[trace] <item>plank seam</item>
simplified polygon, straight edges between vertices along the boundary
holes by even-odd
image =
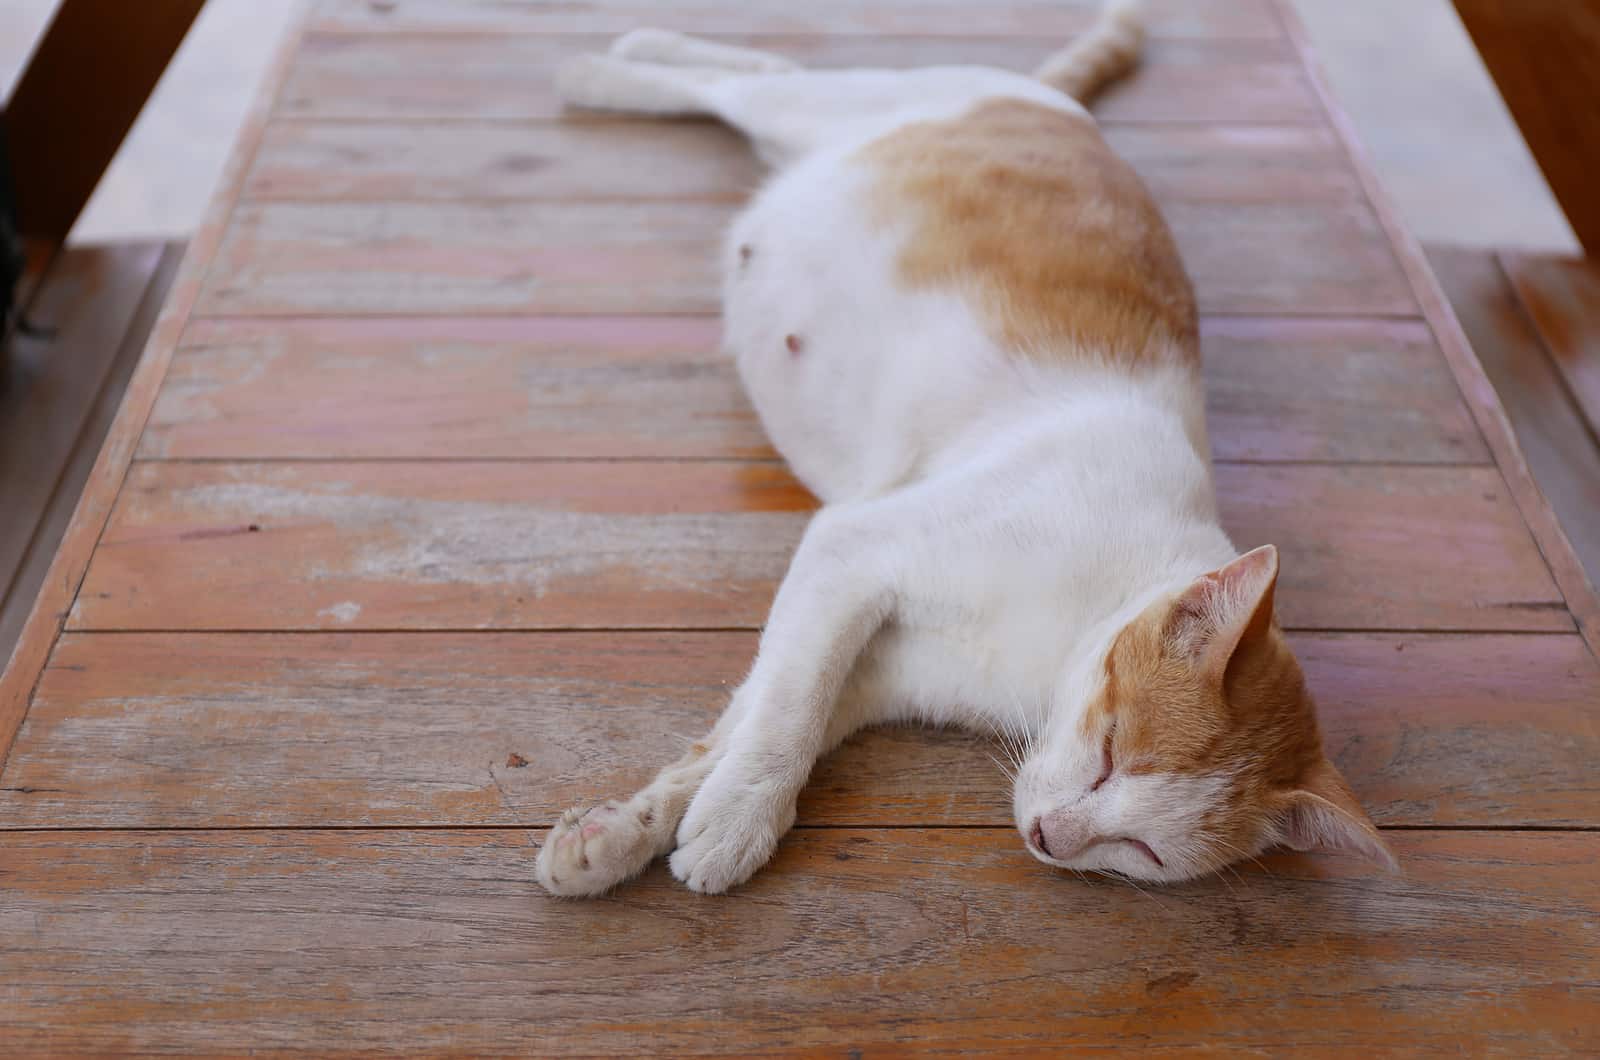
[[[154,636],[279,636],[422,635],[503,634],[532,635],[569,634],[647,635],[666,634],[747,634],[760,632],[762,625],[739,626],[681,626],[659,625],[619,626],[587,626],[407,627],[371,627],[349,628],[319,627],[123,627],[67,626],[61,631],[62,635],[127,636],[145,635]],[[1279,626],[1285,633],[1312,634],[1420,636],[1581,636],[1574,624],[1562,629],[1517,627],[1417,627],[1305,626],[1292,624]],[[1525,609],[1539,611],[1566,609],[1563,601],[1553,600],[1529,604]]]
[[[1458,389],[1495,461],[1502,479],[1578,629],[1594,657],[1600,660],[1600,596],[1591,585],[1546,497],[1531,474],[1502,405],[1414,236],[1406,229],[1378,179],[1347,115],[1339,106],[1301,22],[1285,0],[1274,0],[1273,7],[1283,24],[1329,120],[1343,144],[1398,263],[1452,373]]]
[[[506,824],[270,825],[82,826],[0,826],[0,834],[111,833],[147,834],[167,833],[412,832],[507,832],[548,830],[553,825],[542,823]],[[1600,834],[1600,825],[1396,825],[1378,824],[1379,831],[1417,833],[1479,833]],[[1016,825],[1008,822],[990,824],[968,823],[933,824],[909,823],[796,823],[790,831],[958,831],[1015,832]]]
[[[387,457],[184,456],[180,457],[136,456],[132,463],[153,466],[238,464],[243,465],[292,465],[497,464],[719,464],[777,466],[786,464],[780,457],[668,456],[409,456]],[[1478,461],[1450,459],[1438,460],[1347,460],[1313,459],[1213,458],[1214,467],[1313,467],[1367,469],[1387,468],[1408,469],[1491,469],[1496,467],[1492,460]]]
[[[307,21],[305,39],[309,41],[325,36],[336,39],[363,37],[379,41],[408,38],[435,40],[530,38],[572,39],[620,36],[623,31],[600,29],[554,29],[546,27],[477,29],[428,27],[386,29],[347,27],[313,18]],[[812,41],[820,39],[867,40],[878,38],[948,41],[982,40],[1001,43],[1038,41],[1040,35],[1023,31],[1009,32],[988,32],[971,38],[960,33],[876,32],[843,33],[782,31],[772,32],[756,30],[747,32],[706,32],[693,34],[716,40],[741,40],[756,37],[766,40]],[[1281,26],[1277,36],[1228,34],[1224,35],[1150,33],[1146,39],[1154,42],[1235,45],[1290,43]],[[1051,37],[1065,45],[1088,28],[1087,23],[1074,32]]]
[[[62,632],[132,462],[132,458],[184,330],[192,315],[214,257],[222,244],[222,231],[246,180],[265,135],[269,105],[284,84],[308,20],[304,6],[277,50],[260,94],[244,122],[207,217],[191,241],[162,312],[152,330],[36,600],[0,678],[0,777],[4,774],[6,763],[57,638]]]
[[[540,310],[518,311],[498,308],[483,314],[445,309],[434,312],[344,311],[323,313],[308,313],[303,310],[243,312],[232,310],[219,311],[199,309],[189,314],[190,321],[302,321],[454,320],[469,319],[510,320],[553,319],[616,319],[655,318],[679,320],[717,320],[721,314],[708,310],[661,311],[634,313],[566,309],[558,312]],[[1402,323],[1428,323],[1423,312],[1379,312],[1360,310],[1346,313],[1322,311],[1284,311],[1276,312],[1208,310],[1201,313],[1201,320],[1277,320],[1301,322],[1320,321],[1360,321]],[[385,205],[378,202],[368,202],[361,205]]]
[[[140,294],[131,311],[116,353],[106,360],[104,370],[91,398],[84,406],[83,416],[40,508],[34,525],[17,557],[17,561],[9,576],[0,586],[0,606],[7,602],[23,576],[29,557],[40,542],[52,503],[63,488],[74,456],[92,425],[93,411],[100,402],[114,374],[114,366],[131,340],[133,327],[145,309],[157,279],[165,249],[161,241],[149,241],[146,245],[152,255]],[[40,282],[32,294],[40,294],[49,282],[47,278]],[[25,312],[15,316],[18,320],[26,316]]]

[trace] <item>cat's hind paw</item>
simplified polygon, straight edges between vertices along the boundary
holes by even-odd
[[[640,28],[625,33],[614,41],[608,50],[611,55],[630,60],[672,65],[710,67],[742,73],[783,73],[800,69],[800,65],[783,56],[769,52],[714,42],[663,29]]]
[[[624,803],[608,802],[585,810],[569,809],[548,833],[535,861],[535,879],[551,894],[568,897],[597,896],[639,873],[661,852],[662,840],[655,809],[645,801],[637,799]]]

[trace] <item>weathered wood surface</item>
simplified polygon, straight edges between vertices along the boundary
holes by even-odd
[[[91,343],[66,341],[75,332],[81,341],[85,332],[82,318],[66,321],[53,340],[13,335],[14,350],[31,345],[46,357],[47,371],[61,381],[80,373],[91,376],[77,385],[98,384],[98,390],[78,389],[71,405],[55,402],[50,419],[68,419],[77,430],[69,448],[51,468],[58,473],[47,496],[35,495],[36,507],[31,536],[14,569],[0,574],[10,580],[0,592],[0,659],[10,656],[43,589],[51,565],[122,402],[124,394],[171,287],[184,251],[183,243],[153,244],[157,257],[144,276],[144,287],[120,337],[105,332]],[[32,427],[14,422],[0,431],[13,437],[9,444],[0,440],[0,447],[21,452],[43,463],[51,463],[51,455],[35,447],[39,436],[27,433]],[[29,501],[10,485],[0,485],[0,495],[6,498],[9,522],[24,523]],[[62,252],[69,258],[75,254],[103,255],[107,248],[74,248]],[[8,744],[10,732],[3,720],[4,708],[0,705],[0,750]],[[32,399],[38,395],[18,390],[30,413]],[[130,263],[139,271],[145,270],[145,259],[136,258]],[[102,340],[113,344],[109,352],[97,344]],[[80,305],[80,312],[93,312],[93,305]],[[96,379],[91,372],[104,371]]]
[[[141,458],[296,458],[775,458],[727,355],[720,352],[718,321],[680,317],[570,318],[205,319],[188,328],[142,440]],[[1394,321],[1211,318],[1202,324],[1211,437],[1218,459],[1434,463],[1484,463],[1489,457],[1443,361],[1421,323]]]
[[[243,117],[237,143],[219,179],[217,195],[191,239],[147,343],[132,374],[100,451],[15,647],[0,674],[0,770],[13,737],[26,712],[33,689],[66,618],[138,444],[139,435],[161,385],[172,352],[187,321],[224,230],[247,168],[271,110],[272,98],[282,81],[299,34],[294,32],[282,44],[265,78],[268,88]]]
[[[715,348],[712,249],[753,166],[731,137],[706,125],[558,115],[548,88],[553,62],[644,21],[694,31],[783,34],[799,58],[845,64],[948,55],[1023,67],[1082,27],[1095,1],[928,2],[324,0],[279,118],[207,224],[15,663],[0,683],[0,748],[41,680],[24,732],[0,771],[0,1024],[6,1054],[155,1051],[753,1052],[924,1047],[981,1053],[1129,1046],[1161,1051],[1595,1053],[1600,986],[1595,834],[1518,830],[1597,827],[1597,679],[1545,560],[1571,594],[1570,568],[1493,399],[1421,259],[1323,122],[1286,15],[1268,0],[1159,0],[1150,66],[1101,107],[1111,136],[1162,196],[1205,301],[1214,439],[1221,495],[1240,545],[1275,539],[1286,555],[1280,603],[1321,704],[1330,751],[1391,834],[1408,875],[1387,878],[1346,860],[1287,858],[1155,894],[1052,874],[1023,853],[983,738],[902,730],[862,735],[821,766],[775,864],[728,900],[688,895],[659,869],[602,903],[549,902],[533,886],[528,832],[567,803],[620,792],[645,777],[712,716],[748,661],[757,624],[811,503],[767,451]],[[100,530],[181,330],[184,344],[103,539]],[[58,617],[77,596],[68,633],[41,674]]]
[[[133,833],[19,833],[0,838],[9,894],[0,909],[0,951],[7,969],[0,1032],[16,1052],[175,1050],[219,1054],[266,1047],[331,1052],[378,1050],[614,1054],[903,1049],[1052,1052],[1124,1046],[1158,1051],[1205,1046],[1218,1052],[1587,1054],[1597,1050],[1597,837],[1591,834],[1391,833],[1407,875],[1386,877],[1344,860],[1276,856],[1232,874],[1147,895],[1122,885],[1063,877],[1028,859],[1014,830],[798,830],[786,838],[771,866],[736,898],[709,900],[681,888],[658,866],[608,900],[577,902],[538,895],[530,884],[533,835],[522,831]]]
[[[780,465],[713,462],[491,463],[285,463],[281,464],[145,463],[134,466],[69,622],[73,629],[362,629],[758,627],[814,502]],[[1569,630],[1572,620],[1493,468],[1225,464],[1217,469],[1224,521],[1242,547],[1273,541],[1284,553],[1278,605],[1285,624],[1297,628]]]
[[[0,349],[0,358],[15,360],[10,379],[0,393],[0,501],[5,513],[0,519],[0,604],[5,604],[13,577],[18,573],[65,467],[70,463],[76,444],[160,261],[163,244],[141,243],[105,248],[74,248],[64,253],[29,310],[31,319],[54,331],[47,337],[20,335]],[[0,658],[9,653],[10,639],[0,639]]]
[[[739,382],[730,357],[720,351],[720,322],[711,317],[480,318],[204,320],[189,328],[145,433],[141,458],[503,458],[558,457],[777,458]]]
[[[744,203],[766,174],[739,134],[710,121],[612,121],[608,122],[510,123],[279,122],[270,127],[245,190],[250,201],[537,200],[678,200]],[[1362,205],[1359,183],[1330,132],[1314,125],[1198,125],[1180,127],[1129,125],[1107,127],[1106,139],[1141,175],[1161,202]]]
[[[535,201],[261,202],[240,206],[198,308],[199,315],[582,313],[709,313],[718,310],[717,252],[734,203],[630,201]],[[1230,313],[1409,314],[1416,309],[1369,207],[1351,198],[1246,197],[1249,181],[1240,177],[1238,199],[1170,198],[1163,205],[1205,311]],[[1179,173],[1156,179],[1182,185]]]
[[[605,50],[612,36],[479,33],[385,34],[314,33],[307,37],[279,102],[279,116],[327,119],[525,119],[604,120],[602,115],[563,110],[550,73],[572,54]],[[1140,76],[1111,87],[1095,103],[1095,116],[1103,122],[1142,121],[1320,123],[1323,115],[1304,73],[1287,41],[1268,38],[1156,39],[1150,41]],[[718,31],[708,35],[724,42],[780,52],[807,66],[904,68],[944,64],[978,64],[1031,72],[1065,39],[1051,36],[996,38],[966,33],[948,36],[904,35],[849,36],[730,34]]]
[[[1435,248],[1429,251],[1430,265],[1449,297],[1479,363],[1497,391],[1531,469],[1591,583],[1600,582],[1600,447],[1550,349],[1550,338],[1571,340],[1563,329],[1540,329],[1513,287],[1499,257],[1493,251]]]
[[[395,825],[547,825],[563,810],[635,791],[712,723],[748,666],[756,644],[752,633],[552,634],[70,634],[61,641],[12,755],[0,792],[0,819],[8,827],[265,827]],[[1600,668],[1574,635],[1295,634],[1291,637],[1318,701],[1328,749],[1378,822],[1405,826],[1600,826]],[[802,825],[1010,825],[1010,794],[986,738],[894,727],[860,735],[821,764],[801,800]]]
[[[1564,259],[1528,254],[1507,254],[1502,259],[1509,278],[1592,432],[1600,438],[1600,266],[1592,259]],[[1596,239],[1600,241],[1600,208],[1596,208]],[[1600,7],[1592,17],[1600,25]]]
[[[1298,51],[1310,81],[1322,102],[1327,120],[1338,133],[1360,177],[1369,202],[1375,212],[1421,310],[1435,336],[1521,516],[1537,543],[1571,614],[1591,651],[1600,656],[1600,594],[1591,582],[1547,499],[1543,496],[1521,450],[1498,395],[1472,349],[1417,239],[1406,229],[1380,183],[1349,120],[1331,94],[1301,21],[1289,0],[1276,0],[1275,6],[1283,26]]]
[[[319,0],[309,23],[312,30],[351,31],[534,33],[553,34],[620,32],[643,25],[657,25],[694,33],[788,33],[844,35],[914,34],[965,37],[980,23],[984,32],[992,35],[1051,36],[1065,41],[1091,24],[1099,12],[1102,0],[988,0],[977,13],[969,0],[819,0],[801,5],[782,0],[745,0],[737,4],[711,0],[495,0]],[[1283,28],[1269,0],[1150,0],[1147,23],[1153,35],[1181,37],[1282,37]]]

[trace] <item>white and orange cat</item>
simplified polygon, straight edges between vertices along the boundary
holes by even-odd
[[[633,797],[565,814],[538,853],[537,880],[556,895],[598,895],[670,851],[671,872],[695,891],[721,893],[757,872],[795,820],[797,797],[818,758],[861,727],[909,720],[1001,732],[1019,743],[1013,814],[1028,851],[1047,864],[1161,882],[1195,877],[1273,846],[1354,852],[1393,867],[1393,855],[1323,751],[1310,693],[1272,614],[1279,555],[1269,544],[1240,556],[1219,525],[1208,456],[1194,297],[1168,229],[1138,177],[1110,151],[1080,100],[1135,63],[1143,34],[1133,5],[1114,0],[1091,31],[1030,77],[991,68],[807,71],[778,56],[646,29],[565,67],[559,85],[570,104],[618,111],[715,115],[746,133],[777,173],[734,224],[723,256],[726,342],[771,439],[824,506],[809,526],[774,603],[752,670],[709,735]]]

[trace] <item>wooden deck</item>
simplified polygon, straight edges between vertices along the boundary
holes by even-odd
[[[642,22],[759,41],[820,65],[971,60],[1025,68],[1088,21],[1093,1],[733,0],[323,0],[286,56],[186,262],[0,689],[0,1036],[6,1055],[273,1050],[587,1053],[813,1051],[857,1055],[906,1046],[981,1053],[1100,1048],[1594,1054],[1600,1041],[1600,611],[1418,249],[1394,224],[1309,63],[1288,7],[1273,0],[1158,0],[1149,65],[1099,107],[1112,140],[1153,184],[1200,289],[1217,468],[1227,523],[1243,547],[1273,540],[1285,556],[1279,606],[1319,697],[1331,752],[1399,852],[1406,873],[1388,878],[1347,860],[1276,855],[1212,880],[1148,892],[1056,874],[1028,858],[1009,823],[1005,785],[978,739],[916,730],[868,733],[821,765],[773,865],[730,897],[700,898],[657,869],[600,902],[555,901],[532,883],[532,847],[566,805],[629,790],[711,718],[749,660],[759,622],[813,502],[774,458],[716,347],[711,246],[758,171],[734,136],[705,124],[561,116],[548,84],[553,62]]]

